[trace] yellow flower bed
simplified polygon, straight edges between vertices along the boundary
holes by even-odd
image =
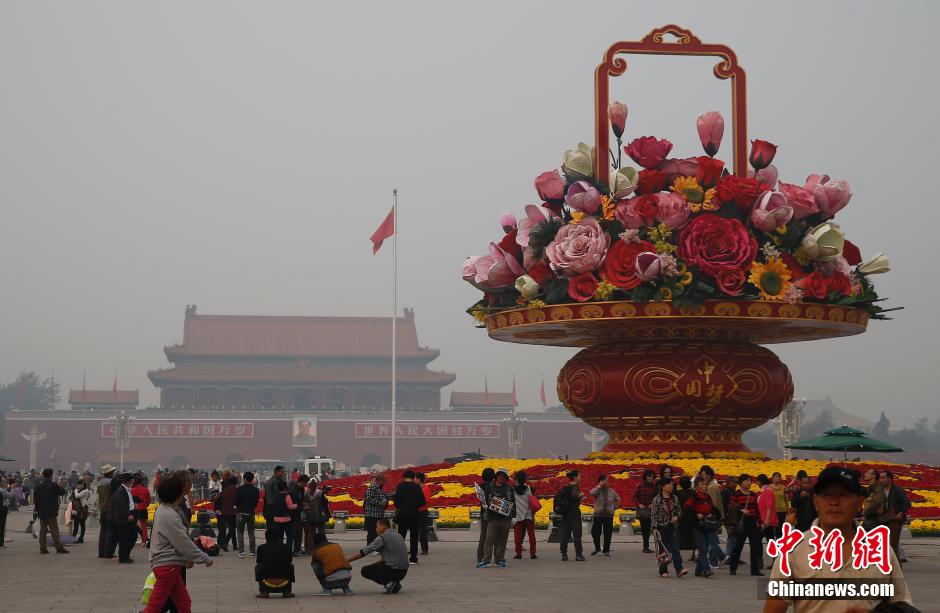
[[[924,497],[924,501],[912,503],[912,506],[919,507],[940,507],[940,492],[928,490],[912,490],[914,493]]]
[[[923,520],[915,519],[910,522],[910,529],[913,536],[931,536],[933,537],[940,536],[940,520]]]
[[[465,486],[459,483],[441,483],[440,485],[442,489],[441,491],[433,495],[432,498],[458,498],[465,495],[471,494],[475,494],[475,488],[469,486]]]

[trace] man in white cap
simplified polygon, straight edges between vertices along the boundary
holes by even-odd
[[[497,567],[507,567],[505,553],[509,534],[512,526],[512,519],[515,515],[515,497],[511,487],[508,482],[509,476],[508,470],[504,468],[497,468],[495,478],[488,495],[488,504],[484,512],[487,518],[487,531],[482,560],[478,563],[477,568],[486,568],[490,566],[491,558]]]
[[[114,478],[117,468],[109,464],[105,464],[101,469],[101,476],[96,484],[98,498],[99,518],[100,528],[98,546],[98,558],[113,558],[117,542],[111,528],[112,523],[108,513],[111,495],[120,486],[120,482]]]

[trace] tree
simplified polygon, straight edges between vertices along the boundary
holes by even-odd
[[[883,411],[881,413],[878,421],[873,428],[871,432],[872,437],[879,440],[887,441],[889,437],[890,422]]]
[[[0,440],[3,440],[5,417],[7,411],[13,409],[28,409],[51,410],[61,399],[61,385],[50,377],[42,380],[35,371],[22,371],[18,377],[13,382],[6,384],[0,384]]]

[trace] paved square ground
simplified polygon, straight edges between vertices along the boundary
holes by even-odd
[[[590,557],[582,563],[560,561],[557,544],[544,543],[548,533],[538,532],[537,559],[510,560],[508,569],[475,569],[476,536],[465,530],[440,532],[441,542],[431,544],[431,553],[410,569],[400,595],[384,595],[380,586],[362,579],[357,572],[364,562],[354,562],[353,596],[315,597],[320,588],[309,567],[309,558],[295,558],[295,599],[256,600],[252,558],[238,559],[231,553],[221,555],[210,569],[199,565],[188,573],[194,612],[286,612],[307,611],[340,612],[391,611],[485,613],[580,611],[624,611],[648,609],[692,610],[699,613],[760,610],[763,603],[757,596],[756,579],[746,573],[732,577],[722,568],[711,578],[659,579],[652,554],[642,554],[639,537],[615,536],[612,558]],[[0,550],[0,612],[23,613],[54,611],[59,612],[130,613],[134,608],[149,569],[146,548],[135,547],[134,564],[125,565],[97,558],[97,523],[91,519],[85,544],[70,546],[71,555],[39,555],[37,541],[23,532],[31,514],[20,510],[8,516],[7,548]],[[922,611],[940,612],[940,539],[906,539],[905,545],[910,563],[903,568],[916,604]],[[330,536],[350,552],[362,544],[364,532],[356,531]]]

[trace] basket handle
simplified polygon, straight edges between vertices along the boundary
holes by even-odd
[[[746,75],[744,69],[738,65],[736,53],[725,45],[705,44],[689,31],[676,25],[670,24],[652,31],[639,41],[621,41],[610,46],[604,56],[604,60],[595,70],[595,143],[596,147],[595,174],[597,181],[606,184],[611,170],[609,157],[610,129],[608,116],[609,94],[609,77],[623,75],[627,69],[627,61],[617,54],[717,56],[723,59],[713,68],[714,76],[723,80],[730,78],[732,82],[733,167],[735,176],[747,177],[747,114]],[[663,37],[666,33],[676,37],[676,42],[664,42]]]

